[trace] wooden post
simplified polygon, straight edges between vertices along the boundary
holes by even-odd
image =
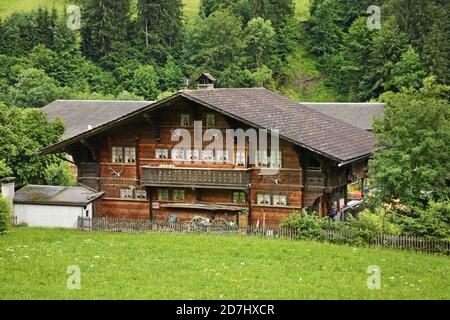
[[[140,137],[136,137],[135,141],[135,145],[136,155],[135,153],[136,159],[136,179],[137,185],[140,185],[141,180],[140,171]]]
[[[146,189],[147,191],[147,195],[149,203],[149,220],[153,221],[154,220],[152,204],[152,189],[151,187],[147,187]]]

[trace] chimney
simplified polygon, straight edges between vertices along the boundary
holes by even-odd
[[[214,89],[214,84],[216,80],[213,76],[208,73],[202,73],[202,75],[196,80],[198,87],[199,90],[204,89]]]
[[[15,194],[15,178],[13,177],[5,177],[7,178],[0,179],[1,189],[1,196],[4,198],[9,200],[12,207]]]

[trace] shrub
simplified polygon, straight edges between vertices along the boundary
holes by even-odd
[[[294,213],[283,221],[281,224],[281,228],[289,228],[297,230],[299,239],[319,240],[321,236],[321,223],[320,219],[316,213],[308,214],[304,209],[303,211]]]
[[[398,235],[400,230],[399,227],[391,222],[387,212],[384,208],[379,208],[374,212],[367,210],[360,214],[356,218],[350,217],[348,224],[349,231],[353,236],[353,242],[358,243],[369,244],[376,239],[379,234],[383,234]]]
[[[12,209],[11,211],[11,206],[8,200],[3,198],[0,195],[0,234],[2,234],[9,230],[9,229],[11,225],[11,215]]]
[[[414,207],[410,212],[397,212],[394,217],[396,222],[399,224],[403,234],[411,236],[424,237],[433,239],[450,240],[450,200],[437,202],[431,201],[427,208]]]

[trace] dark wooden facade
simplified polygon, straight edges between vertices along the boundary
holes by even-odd
[[[195,216],[207,216],[213,218],[221,218],[242,223],[273,225],[279,224],[282,219],[295,211],[303,208],[314,207],[322,216],[326,215],[334,201],[341,203],[346,197],[346,187],[348,183],[364,176],[363,162],[349,164],[339,167],[337,163],[288,141],[281,139],[280,146],[282,157],[282,165],[277,174],[269,176],[261,174],[261,168],[248,164],[248,146],[246,150],[246,165],[239,165],[233,160],[226,164],[203,163],[175,165],[171,159],[171,149],[179,142],[171,142],[172,130],[179,128],[187,129],[193,134],[193,121],[202,121],[204,130],[208,129],[207,122],[214,118],[214,128],[221,130],[225,139],[225,130],[241,128],[247,130],[249,126],[218,112],[188,100],[178,100],[162,108],[144,113],[138,117],[123,123],[99,134],[71,145],[66,151],[71,154],[78,168],[78,176],[79,182],[106,193],[100,204],[99,215],[137,219],[153,219],[166,220],[171,215],[182,221],[189,221]],[[166,149],[169,159],[164,159]],[[204,147],[210,143],[205,141]]]

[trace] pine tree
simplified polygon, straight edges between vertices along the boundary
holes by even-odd
[[[145,47],[154,46],[161,46],[164,48],[172,48],[179,44],[181,38],[181,34],[183,23],[183,5],[182,0],[138,0],[138,14],[139,28],[143,35]]]
[[[130,0],[116,0],[112,1],[106,0],[84,0],[83,7],[83,24],[82,28],[83,44],[83,48],[86,55],[92,59],[97,60],[109,53],[112,47],[115,42],[123,42],[126,40],[129,21],[130,4]]]
[[[423,58],[425,65],[429,71],[431,73],[437,76],[438,80],[442,82],[448,82],[450,79],[449,73],[450,63],[449,61],[450,57],[450,36],[445,34],[444,21],[434,24],[432,29],[425,42],[424,47]],[[445,22],[448,24],[448,21]]]

